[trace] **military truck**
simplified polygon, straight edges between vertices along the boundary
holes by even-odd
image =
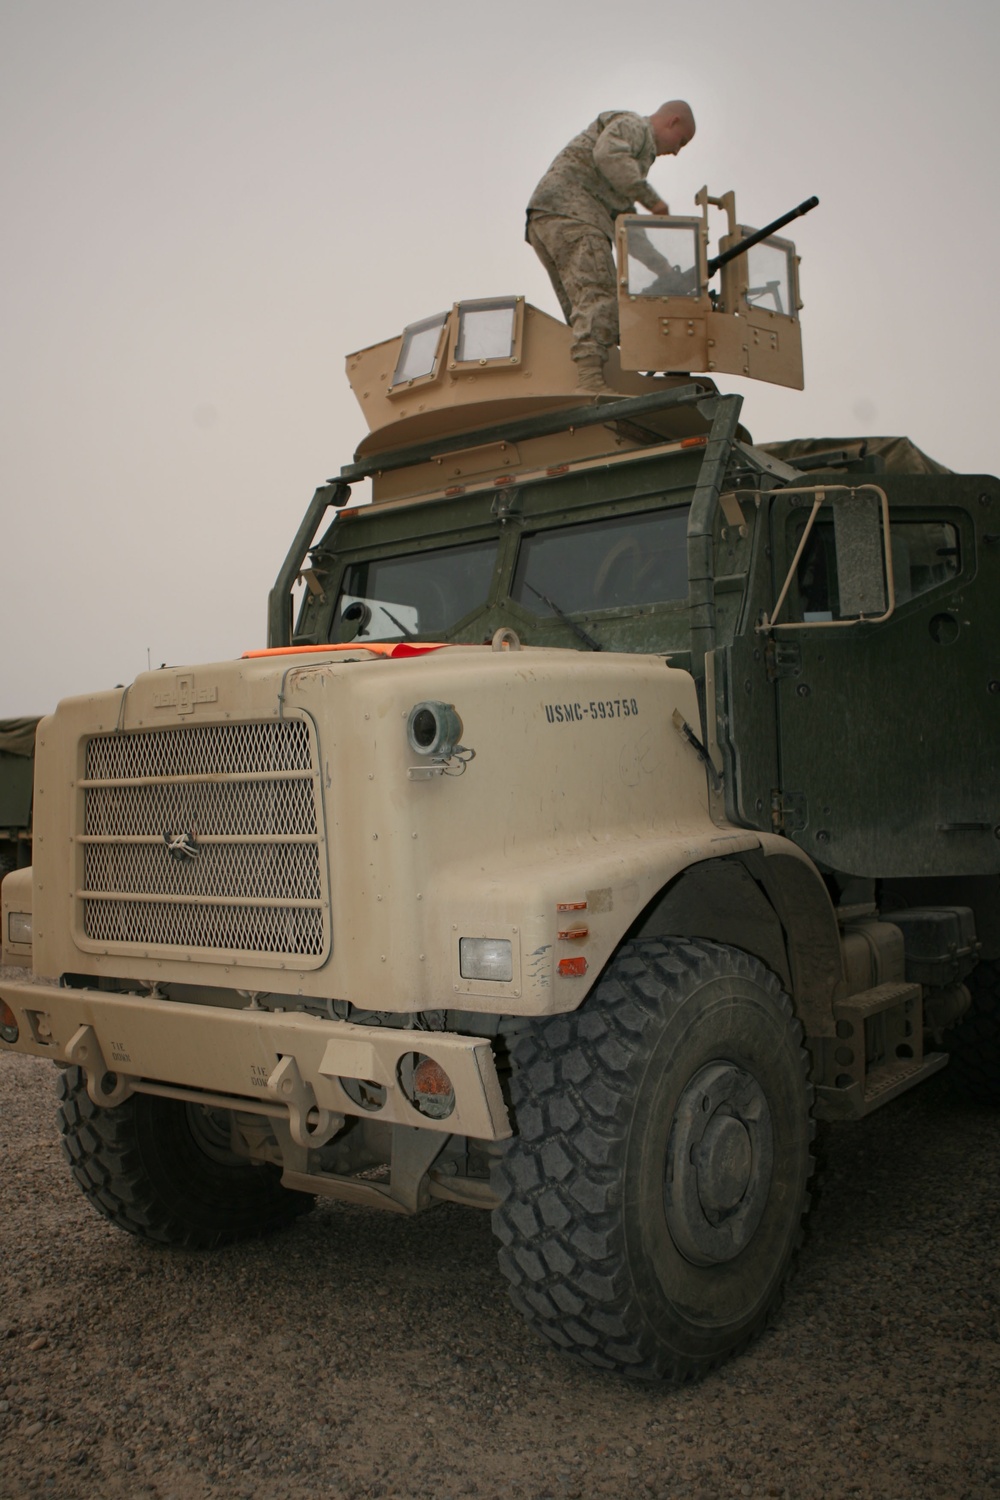
[[[622,346],[608,370],[611,400],[577,391],[568,329],[515,295],[463,302],[347,359],[348,376],[370,427],[352,462],[316,491],[269,597],[269,645],[236,661],[146,672],[124,689],[66,701],[38,727],[35,865],[4,882],[4,954],[48,981],[0,984],[0,1046],[57,1063],[66,1154],[83,1193],[115,1225],[158,1244],[206,1248],[287,1225],[319,1196],[407,1215],[449,1202],[490,1210],[514,1304],[539,1334],[596,1366],[648,1379],[692,1380],[743,1348],[776,1311],[809,1207],[815,1121],[858,1120],[945,1067],[949,1037],[984,1091],[996,1091],[1000,867],[1000,483],[940,470],[906,444],[827,440],[761,449],[740,423],[741,397],[717,391],[717,372],[802,385],[798,259],[791,241],[739,225],[733,199],[701,192],[692,217],[625,216],[617,226]],[[709,259],[709,207],[728,214],[718,256]],[[348,505],[360,482],[371,481],[370,504]]]
[[[34,741],[38,718],[0,719],[0,880],[11,870],[27,866],[31,859],[32,807]]]

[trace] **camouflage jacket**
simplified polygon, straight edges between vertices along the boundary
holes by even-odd
[[[659,196],[645,178],[656,156],[655,143],[648,118],[626,111],[605,111],[558,154],[532,194],[528,207],[529,213],[552,214],[589,224],[612,237],[614,218],[619,214],[634,211],[636,200],[651,209]]]

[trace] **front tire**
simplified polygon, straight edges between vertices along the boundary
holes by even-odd
[[[269,1233],[286,1226],[313,1206],[314,1198],[281,1187],[279,1169],[269,1164],[257,1165],[231,1151],[228,1144],[228,1113],[158,1096],[137,1093],[115,1108],[98,1108],[90,1099],[82,1069],[69,1067],[61,1075],[58,1088],[63,1149],[77,1184],[100,1214],[129,1233],[172,1248],[207,1249]]]
[[[812,1092],[800,1027],[776,978],[753,957],[714,942],[673,940],[627,944],[578,1012],[543,1019],[514,1046],[512,1092],[518,1132],[495,1171],[501,1205],[493,1214],[501,1268],[511,1285],[511,1298],[530,1324],[554,1344],[593,1364],[640,1378],[685,1381],[704,1375],[759,1335],[779,1303],[808,1207]]]

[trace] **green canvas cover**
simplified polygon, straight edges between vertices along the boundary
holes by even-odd
[[[37,718],[19,718],[0,720],[0,752],[27,757],[34,755],[36,725],[41,721]]]
[[[844,449],[860,457],[862,449],[866,455],[878,454],[884,459],[886,472],[904,474],[947,474],[954,472],[928,456],[906,437],[879,436],[865,437],[852,436],[787,440],[757,445],[764,451],[792,465],[798,457],[807,457],[819,452]]]

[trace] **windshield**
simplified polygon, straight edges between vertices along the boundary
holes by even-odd
[[[330,638],[335,643],[417,637],[427,641],[447,632],[465,616],[485,606],[495,568],[499,540],[492,538],[472,543],[362,561],[347,566],[343,578]]]
[[[632,609],[686,599],[688,591],[686,537],[689,506],[637,515],[622,515],[599,521],[551,529],[523,537],[510,596],[533,615],[568,614],[626,608]]]

